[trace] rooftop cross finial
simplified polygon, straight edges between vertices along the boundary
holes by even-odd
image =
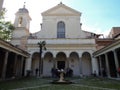
[[[23,8],[25,8],[25,6],[26,2],[24,2]]]

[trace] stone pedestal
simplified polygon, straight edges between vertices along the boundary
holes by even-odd
[[[58,82],[64,82],[64,72],[60,72],[60,78]]]

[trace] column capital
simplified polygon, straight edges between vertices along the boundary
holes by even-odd
[[[117,51],[114,49],[110,51],[115,52]]]

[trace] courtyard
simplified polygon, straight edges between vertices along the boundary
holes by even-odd
[[[65,79],[70,80],[74,83],[72,84],[53,84],[49,83],[52,82],[52,81],[57,79],[55,78],[42,78],[30,77],[30,78],[14,79],[15,80],[0,81],[0,90],[120,90],[120,82],[119,80],[104,78],[89,77],[81,78],[75,77],[77,78],[67,78]]]

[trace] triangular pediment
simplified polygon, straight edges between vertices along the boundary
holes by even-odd
[[[58,4],[58,5],[42,13],[43,16],[67,16],[65,15],[70,16],[80,16],[81,14],[81,13],[63,4]]]

